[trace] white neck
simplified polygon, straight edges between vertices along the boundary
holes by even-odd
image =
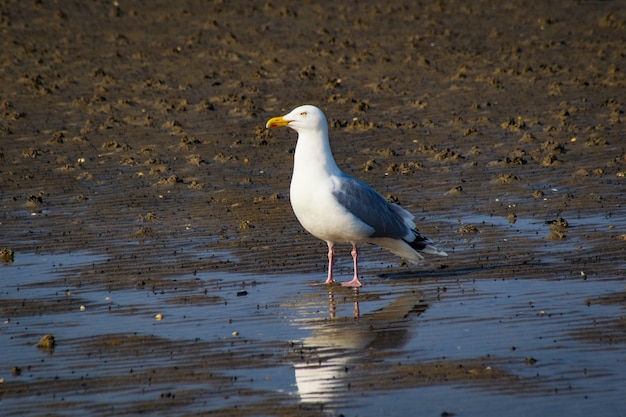
[[[301,175],[313,176],[322,175],[337,174],[341,173],[332,155],[326,132],[315,132],[299,133],[299,137],[296,146],[294,158],[294,177]]]

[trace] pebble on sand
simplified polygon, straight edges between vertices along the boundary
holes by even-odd
[[[46,334],[40,339],[36,345],[39,349],[44,350],[50,351],[53,350],[56,344],[56,340],[52,334]]]

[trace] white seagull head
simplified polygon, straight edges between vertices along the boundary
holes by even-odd
[[[294,109],[286,115],[272,118],[266,123],[266,128],[272,128],[284,126],[290,127],[299,133],[307,131],[322,131],[327,132],[328,128],[326,118],[323,112],[318,108],[312,105],[303,105]]]

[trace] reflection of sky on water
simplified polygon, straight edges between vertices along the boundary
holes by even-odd
[[[200,285],[155,292],[142,287],[111,291],[95,284],[67,288],[63,283],[64,274],[81,266],[90,269],[107,258],[84,253],[57,255],[16,254],[15,263],[0,266],[3,282],[1,300],[77,301],[70,310],[2,318],[0,326],[0,351],[4,365],[0,370],[6,382],[102,375],[128,371],[128,357],[86,356],[77,348],[92,336],[111,334],[150,335],[177,343],[218,342],[208,354],[226,349],[241,357],[268,355],[267,366],[240,364],[227,370],[216,363],[216,372],[234,379],[230,396],[193,410],[204,411],[264,400],[270,391],[283,400],[323,404],[345,415],[384,416],[392,406],[396,415],[415,415],[416,404],[425,415],[440,415],[443,411],[484,415],[486,403],[494,416],[513,409],[516,413],[537,415],[537,411],[554,410],[567,415],[588,415],[598,408],[619,413],[623,396],[626,353],[623,343],[608,344],[575,336],[581,329],[596,329],[623,316],[622,305],[585,304],[587,299],[625,290],[621,279],[566,273],[567,279],[510,278],[502,279],[481,279],[479,270],[458,275],[444,269],[436,274],[419,273],[373,278],[356,295],[352,289],[334,287],[330,295],[326,286],[310,286],[306,283],[318,281],[318,274],[302,276],[257,276],[199,272],[195,277],[175,277],[176,281],[199,280]],[[355,388],[372,364],[386,376],[393,376],[393,371],[384,369],[399,361],[410,364],[432,363],[441,359],[490,358],[513,358],[504,370],[521,378],[537,378],[545,384],[545,395],[504,392],[467,382],[407,386],[391,389],[372,384],[369,388]],[[120,404],[151,399],[159,389],[175,389],[155,385],[152,390],[131,390],[115,394]],[[58,343],[53,355],[41,351],[33,346],[44,333],[53,333]],[[168,359],[147,352],[134,367],[169,366]],[[107,401],[108,395],[66,394],[81,409],[83,402]],[[3,399],[2,406],[20,412],[26,410],[23,399]],[[214,297],[214,302],[180,304],[187,294]],[[177,389],[211,389],[201,382],[189,384],[181,383]],[[26,370],[20,377],[12,377],[10,367],[19,364]],[[538,360],[534,366],[524,363],[525,357]],[[165,315],[162,321],[155,321],[156,312]],[[178,359],[182,365],[192,359],[183,356]],[[353,317],[357,301],[359,318]],[[247,395],[236,395],[243,387]]]

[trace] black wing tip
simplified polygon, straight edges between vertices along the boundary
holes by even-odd
[[[432,240],[415,230],[413,230],[415,237],[412,242],[404,241],[411,247],[418,252],[440,255],[441,256],[448,256],[446,252],[434,246],[434,242]]]

